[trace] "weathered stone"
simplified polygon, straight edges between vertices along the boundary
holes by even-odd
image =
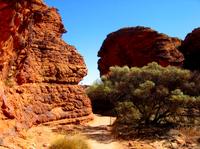
[[[42,0],[16,0],[8,1],[0,1],[0,75],[2,83],[0,90],[0,102],[1,106],[0,113],[0,118],[15,119],[17,122],[24,123],[28,126],[40,123],[67,118],[71,122],[81,121],[91,119],[91,115],[92,113],[90,101],[82,88],[78,84],[87,73],[87,70],[83,59],[73,46],[66,44],[61,38],[62,34],[66,31],[62,23],[60,16],[55,8],[50,8],[45,5]]]
[[[100,58],[98,62],[98,68],[100,71],[100,75],[108,74],[109,67],[117,65],[118,66],[122,66],[126,65],[130,67],[137,66],[143,66],[153,61],[157,62],[163,66],[172,65],[181,66],[183,62],[184,58],[182,54],[177,49],[181,44],[181,40],[167,36],[167,35],[159,33],[149,28],[143,27],[132,27],[128,28],[124,28],[112,33],[110,33],[104,41],[102,46],[98,54]]]

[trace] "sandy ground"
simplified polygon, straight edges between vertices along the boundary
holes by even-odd
[[[112,134],[111,136],[111,129],[110,125],[114,122],[115,118],[111,117],[107,117],[95,115],[95,116],[94,120],[89,123],[88,124],[89,127],[95,130],[93,131],[95,132],[86,131],[85,135],[87,136],[91,136],[93,135],[95,137],[89,137],[89,143],[91,144],[92,148],[93,149],[122,149],[124,148],[119,140],[116,140]]]
[[[138,140],[140,139],[122,141],[115,138],[115,136],[111,134],[111,125],[115,121],[115,117],[111,117],[96,115],[94,115],[94,120],[87,123],[83,125],[68,125],[65,120],[51,122],[34,127],[33,127],[27,131],[21,132],[20,137],[10,136],[2,138],[0,136],[0,149],[47,149],[53,141],[61,135],[68,135],[76,133],[86,136],[90,145],[92,149],[170,149],[189,149],[187,148],[194,149],[200,149],[200,144],[194,144],[194,141],[191,141],[191,138],[180,137],[175,139],[168,140],[164,139],[158,140],[157,139],[151,140]],[[200,132],[193,130],[194,137],[200,137]],[[178,135],[179,130],[175,130],[171,132]],[[191,131],[188,131],[188,136],[191,135]],[[189,147],[187,144],[189,141]]]
[[[90,145],[92,149],[125,149],[125,148],[120,141],[115,139],[113,135],[111,133],[111,124],[115,121],[115,117],[108,117],[104,116],[94,115],[94,120],[87,123],[83,125],[70,125],[66,124],[65,120],[62,120],[48,123],[33,127],[26,132],[22,132],[20,136],[20,137],[11,136],[4,138],[2,143],[0,145],[0,149],[7,149],[5,148],[14,149],[47,149],[53,141],[61,135],[68,135],[72,133],[77,133],[85,136],[88,138],[88,142]]]
[[[123,149],[126,147],[123,147],[121,143],[115,139],[111,133],[111,127],[110,125],[114,122],[115,118],[111,117],[106,117],[102,116],[94,115],[94,120],[82,126],[73,126],[65,125],[63,120],[57,123],[57,124],[52,122],[45,125],[38,126],[33,128],[28,131],[27,138],[28,142],[32,142],[33,143],[29,145],[29,148],[45,149],[49,147],[49,142],[52,142],[58,135],[59,134],[67,134],[72,132],[75,131],[87,137],[90,145],[92,149]]]

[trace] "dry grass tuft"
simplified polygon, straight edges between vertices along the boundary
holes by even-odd
[[[181,134],[183,134],[184,137],[185,135],[186,142],[191,143],[189,142],[194,142],[200,144],[199,139],[200,141],[200,127],[190,127],[188,128],[180,128],[179,130]]]
[[[87,138],[81,135],[77,134],[69,136],[60,136],[56,138],[50,146],[49,149],[91,149],[91,148],[88,143],[87,140]]]

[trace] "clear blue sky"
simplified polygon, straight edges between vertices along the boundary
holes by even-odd
[[[84,58],[88,69],[88,75],[84,78],[83,83],[86,84],[90,84],[95,81],[99,77],[99,73],[97,67],[97,62],[98,60],[97,53],[101,46],[103,41],[106,37],[106,35],[123,27],[134,26],[145,26],[150,27],[158,31],[169,35],[178,37],[184,39],[187,33],[191,32],[195,27],[200,27],[200,0],[44,0],[48,5],[58,8],[63,20],[65,27],[68,31],[67,34],[63,35],[64,40],[68,43],[75,46],[79,52]]]

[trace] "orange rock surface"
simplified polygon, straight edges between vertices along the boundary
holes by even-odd
[[[42,0],[5,0],[0,2],[0,75],[1,79],[0,96],[0,119],[15,119],[17,122],[24,123],[28,126],[49,121],[68,118],[70,122],[77,122],[90,119],[92,114],[90,101],[86,95],[83,88],[78,84],[87,73],[87,70],[84,61],[82,57],[73,46],[66,44],[61,38],[62,34],[66,32],[62,23],[60,16],[55,8],[51,8],[45,5]]]
[[[181,52],[179,52],[177,48],[181,45],[181,41],[177,38],[173,38],[166,35],[145,27],[132,27],[128,28],[124,28],[112,33],[110,33],[104,41],[102,46],[98,54],[100,58],[98,62],[98,68],[100,71],[100,75],[108,74],[109,67],[117,65],[118,66],[122,66],[126,65],[130,67],[137,66],[143,66],[153,61],[157,62],[163,66],[171,65],[182,66],[184,58]]]

